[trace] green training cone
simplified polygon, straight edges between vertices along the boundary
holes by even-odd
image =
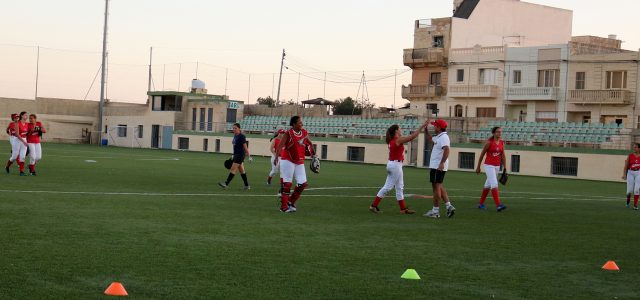
[[[402,274],[401,278],[406,279],[416,280],[420,280],[421,279],[415,269],[408,269]]]

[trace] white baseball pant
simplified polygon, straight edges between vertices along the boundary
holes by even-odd
[[[630,170],[628,170],[627,175],[627,194],[629,194],[640,195],[640,170],[636,171]]]
[[[404,187],[403,175],[402,162],[394,161],[388,161],[386,168],[387,170],[387,177],[384,185],[377,194],[377,197],[383,198],[390,190],[395,188],[396,194],[396,198],[398,201],[404,199],[403,189]]]
[[[269,177],[273,177],[275,174],[279,172],[279,170],[280,160],[277,165],[276,163],[274,166],[274,161],[276,157],[272,155],[271,158],[271,170],[269,174]]]
[[[41,160],[42,156],[42,151],[41,144],[39,143],[28,143],[29,153],[30,162],[29,163],[30,165],[34,165]]]
[[[306,183],[307,181],[305,169],[305,164],[295,164],[290,161],[286,160],[280,160],[280,176],[284,182],[292,183],[295,177],[296,184],[299,185]]]
[[[491,189],[493,189],[498,188],[498,184],[497,175],[500,171],[500,166],[496,166],[485,164],[484,163],[484,168],[487,178],[484,185],[484,188]]]

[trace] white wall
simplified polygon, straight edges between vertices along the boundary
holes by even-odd
[[[478,44],[484,46],[501,46],[505,44],[515,45],[516,40],[520,42],[518,46],[529,46],[553,44],[564,44],[570,41],[572,33],[572,11],[524,2],[516,0],[481,0],[469,19],[452,18],[452,48],[470,48]],[[509,36],[522,36],[520,40],[512,38],[504,39]]]

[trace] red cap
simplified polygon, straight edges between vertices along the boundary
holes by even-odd
[[[439,119],[430,123],[432,124],[430,125],[436,126],[442,129],[446,129],[448,125],[447,122],[441,119]]]
[[[15,113],[14,113],[12,114],[11,115],[11,120],[12,120],[18,117],[19,115]]]
[[[279,129],[278,132],[278,134],[284,134],[285,132],[285,130],[283,129]]]

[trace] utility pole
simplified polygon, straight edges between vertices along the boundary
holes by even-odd
[[[148,71],[148,91],[151,91],[152,70],[152,63],[153,47],[150,47],[150,53]]]
[[[394,89],[393,104],[393,108],[396,109],[396,101],[397,83],[397,70],[396,68],[394,75]]]
[[[105,92],[106,66],[107,44],[108,20],[109,4],[109,0],[105,0],[105,11],[103,33],[103,43],[102,56],[101,79],[101,83],[100,96],[99,109],[98,132],[102,133],[102,121],[104,112]]]
[[[324,76],[323,92],[323,99],[326,99],[326,73],[325,71]]]
[[[299,103],[300,87],[300,78],[301,76],[299,72],[298,74],[297,90],[297,103]]]
[[[248,77],[249,77],[248,84],[248,89],[247,104],[250,104],[250,99],[251,83],[251,74],[249,74]]]
[[[278,88],[276,102],[276,106],[279,102],[280,93],[281,89],[281,85],[283,69],[285,56],[286,56],[285,49],[283,49],[282,54],[281,65],[279,77]]]
[[[37,49],[37,58],[36,69],[35,88],[35,96],[34,100],[37,100],[38,94],[38,89],[39,73],[39,69],[40,51],[40,46],[38,46]]]
[[[228,79],[228,67],[225,72],[225,88],[224,95],[227,95]]]

